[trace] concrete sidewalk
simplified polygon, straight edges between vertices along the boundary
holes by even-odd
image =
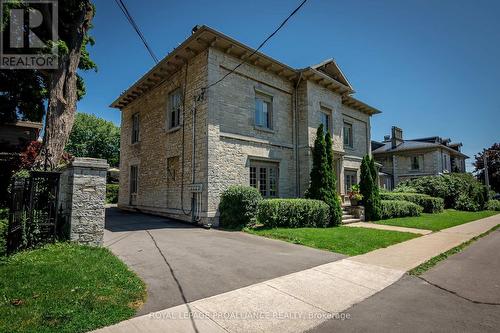
[[[500,224],[500,214],[485,219],[479,220],[421,237],[362,255],[330,263],[249,286],[133,319],[99,330],[100,333],[118,332],[303,332],[320,324],[389,286],[401,278],[407,270]]]

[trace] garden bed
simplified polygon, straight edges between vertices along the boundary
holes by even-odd
[[[10,257],[0,264],[0,332],[84,332],[119,322],[132,317],[145,300],[146,293],[144,283],[107,249],[57,243],[36,250],[21,252]]]
[[[411,217],[396,218],[377,221],[376,223],[381,224],[430,230],[436,231],[462,224],[497,214],[499,212],[491,211],[481,211],[475,212],[459,211],[451,209],[448,209],[440,213],[430,214],[424,212],[421,216]]]

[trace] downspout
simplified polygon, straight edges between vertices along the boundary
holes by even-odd
[[[302,71],[299,75],[299,78],[294,88],[294,98],[293,115],[294,129],[295,153],[295,160],[296,182],[295,187],[296,197],[300,197],[300,165],[299,161],[298,142],[299,138],[298,131],[298,103],[298,88],[302,78]]]

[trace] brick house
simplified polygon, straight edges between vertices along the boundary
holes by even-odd
[[[392,189],[402,181],[419,177],[452,172],[466,172],[465,161],[468,157],[461,152],[462,143],[451,143],[451,140],[436,136],[409,140],[403,138],[403,132],[400,128],[393,126],[391,131],[391,135],[386,136],[383,142],[372,141],[372,152],[376,162],[382,165],[380,177],[380,186],[387,189]]]
[[[338,183],[338,192],[343,195],[350,186],[358,181],[361,158],[371,153],[370,136],[370,117],[380,111],[352,97],[353,88],[333,59],[300,70],[292,68],[261,53],[252,54],[254,50],[247,46],[206,26],[197,26],[186,40],[113,102],[111,106],[122,110],[119,208],[135,209],[179,219],[217,225],[220,194],[231,184],[243,184],[257,187],[264,197],[301,197],[308,186],[312,159],[311,152],[317,127],[322,122],[333,135],[335,161]],[[243,64],[219,83],[206,87],[219,80],[243,60]]]

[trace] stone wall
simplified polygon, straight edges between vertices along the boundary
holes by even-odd
[[[65,168],[61,175],[60,187],[59,206],[62,210],[62,218],[64,219],[67,233],[70,240],[81,244],[99,246],[103,244],[103,240],[105,220],[106,177],[108,166],[107,161],[102,159],[82,158],[75,158],[75,160]]]
[[[191,60],[164,82],[122,110],[121,128],[120,189],[118,207],[125,209],[135,209],[188,221],[192,221],[191,202],[192,194],[191,185],[193,181],[192,166],[194,148],[194,183],[201,185],[202,193],[201,203],[203,212],[207,210],[207,150],[207,99],[196,104],[196,116],[193,118],[194,98],[206,84],[208,51],[203,51]],[[167,112],[169,105],[169,94],[180,87],[184,95],[184,112],[181,111],[181,126],[171,129],[167,125]],[[131,205],[130,198],[130,168],[133,164],[138,167],[138,191],[135,204]],[[139,142],[131,144],[132,118],[133,114],[139,114]],[[194,141],[193,146],[193,120],[195,118]],[[168,161],[170,161],[170,170],[168,170]]]

